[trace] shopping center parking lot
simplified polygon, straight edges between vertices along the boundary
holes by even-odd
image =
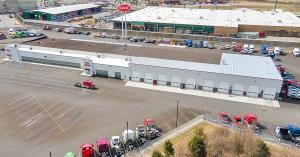
[[[133,88],[124,86],[125,82],[120,80],[101,78],[89,78],[96,83],[98,90],[91,90],[75,88],[72,84],[87,78],[80,75],[81,71],[77,70],[48,66],[24,63],[2,62],[0,65],[0,103],[1,108],[0,113],[0,143],[2,146],[0,149],[0,156],[13,156],[34,157],[47,156],[50,149],[53,156],[61,156],[68,151],[79,152],[81,144],[89,142],[94,144],[96,139],[100,137],[105,137],[109,138],[113,135],[120,135],[122,130],[126,127],[126,121],[129,121],[129,128],[133,129],[146,118],[154,117],[161,128],[164,134],[175,127],[176,107],[176,100],[180,100],[179,109],[179,126],[207,110],[208,113],[213,119],[217,112],[223,111],[233,114],[243,115],[247,112],[253,113],[257,115],[260,122],[268,128],[266,132],[270,133],[272,129],[278,125],[295,124],[300,125],[299,121],[300,117],[300,106],[297,104],[281,103],[282,108],[274,108],[207,98],[142,89]]]

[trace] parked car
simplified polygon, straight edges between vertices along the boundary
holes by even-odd
[[[89,35],[92,34],[88,31],[89,32],[84,32],[85,35]]]
[[[157,40],[151,39],[146,39],[145,38],[144,43],[150,43],[154,44],[156,41]]]
[[[120,39],[120,37],[118,35],[114,34],[113,34],[109,37],[112,39]]]
[[[63,32],[65,30],[63,28],[59,27],[55,29],[57,32]]]
[[[73,27],[68,27],[64,29],[64,33],[71,34],[76,34],[77,32],[77,30]]]
[[[108,34],[104,32],[100,34],[100,38],[107,38],[108,36]]]
[[[215,49],[215,47],[211,42],[209,45],[208,43],[208,48],[211,49]]]
[[[131,42],[139,42],[139,38],[137,37],[132,37],[128,40]]]
[[[275,47],[274,51],[275,55],[285,55],[284,50],[284,48],[279,47]]]
[[[293,52],[292,53],[294,56],[299,57],[300,55],[300,49],[298,48],[294,48]]]
[[[43,28],[43,30],[52,30],[52,27],[48,25],[44,25]]]

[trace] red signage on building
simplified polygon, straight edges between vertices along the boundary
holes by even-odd
[[[117,9],[121,12],[128,12],[131,8],[129,4],[124,3],[119,5],[118,5]]]
[[[84,66],[88,66],[87,67],[92,65],[88,62],[84,62]]]

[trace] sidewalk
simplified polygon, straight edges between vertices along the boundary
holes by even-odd
[[[140,88],[155,90],[168,92],[184,94],[198,96],[212,98],[224,100],[239,102],[244,103],[248,103],[258,105],[262,105],[272,107],[280,107],[280,105],[278,101],[276,100],[269,100],[260,98],[256,98],[241,96],[232,95],[226,94],[209,92],[205,91],[197,90],[185,89],[181,89],[177,87],[155,85],[139,82],[127,81],[125,85],[126,86]]]

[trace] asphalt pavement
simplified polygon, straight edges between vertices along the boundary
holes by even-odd
[[[145,118],[153,117],[157,119],[158,126],[162,128],[165,133],[175,128],[176,118],[176,100],[179,100],[179,117],[178,124],[181,125],[199,115],[206,113],[216,117],[217,113],[221,111],[227,112],[233,115],[243,115],[248,112],[258,115],[258,121],[268,129],[264,131],[271,135],[271,131],[278,125],[296,124],[300,126],[300,106],[294,104],[293,109],[286,107],[291,105],[287,103],[281,104],[282,108],[276,108],[243,103],[234,102],[181,94],[172,93],[135,88],[125,86],[125,82],[120,80],[101,78],[88,78],[95,82],[99,90],[90,90],[75,88],[72,84],[87,78],[80,75],[81,71],[72,69],[24,63],[4,62],[0,64],[0,106],[5,109],[0,110],[0,154],[0,156],[20,157],[20,151],[23,157],[34,157],[47,156],[50,149],[53,156],[63,156],[67,151],[79,152],[81,144],[89,142],[94,144],[96,139],[100,137],[110,137],[114,135],[120,135],[122,131],[126,126],[126,121],[129,121],[129,128],[134,129],[137,125],[142,123]]]

